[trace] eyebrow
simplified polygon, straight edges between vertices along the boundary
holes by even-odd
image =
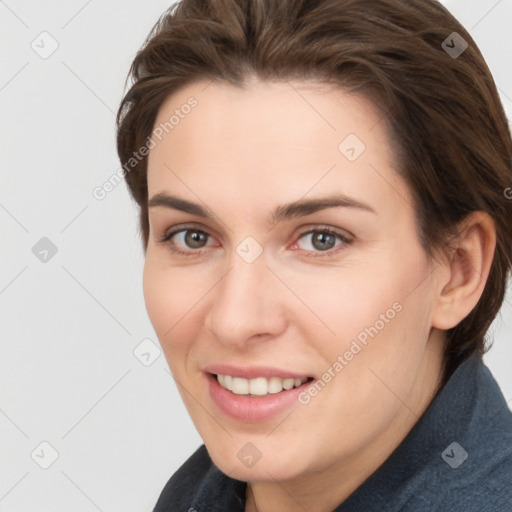
[[[318,211],[330,208],[341,207],[345,207],[358,209],[376,214],[378,213],[371,206],[367,204],[349,197],[343,194],[338,193],[326,197],[310,199],[300,199],[296,201],[278,206],[271,215],[271,222],[275,224],[282,221],[312,214]],[[148,208],[161,207],[170,208],[194,215],[209,219],[213,219],[214,215],[201,205],[163,192],[155,194],[149,201]]]

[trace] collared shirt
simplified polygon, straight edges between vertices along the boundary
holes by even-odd
[[[343,502],[332,512],[512,512],[512,414],[497,383],[486,365],[476,355],[462,363],[455,371],[407,436],[382,465]],[[213,464],[203,444],[178,470],[170,479],[162,491],[153,512],[244,512],[246,483],[228,477]]]

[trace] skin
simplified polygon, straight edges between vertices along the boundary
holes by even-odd
[[[162,206],[149,208],[150,232],[144,271],[144,292],[147,310],[188,411],[215,464],[229,476],[248,482],[246,510],[264,512],[297,510],[300,506],[311,512],[331,511],[349,496],[396,448],[431,402],[440,385],[444,343],[444,330],[458,324],[475,306],[484,288],[495,244],[493,220],[477,211],[462,226],[457,248],[435,261],[429,260],[418,238],[411,192],[396,171],[385,116],[366,98],[313,82],[263,82],[253,79],[244,90],[225,83],[196,82],[169,97],[160,109],[155,126],[165,121],[193,95],[199,104],[150,151],[148,163],[148,198],[164,192],[198,203],[215,214],[211,220]],[[259,365],[290,369],[319,379],[365,328],[373,325],[397,302],[402,308],[307,405],[299,403],[275,418],[251,425],[225,416],[210,398],[202,370],[208,364]],[[333,208],[272,224],[271,212],[279,205],[300,199],[321,197],[338,192],[369,205],[375,212],[351,207]],[[208,233],[202,245],[186,245],[185,231],[173,237],[174,247],[189,254],[174,254],[172,241],[160,242],[166,233],[183,226]],[[367,148],[355,161],[349,161],[337,148],[348,134],[356,134]],[[326,254],[308,232],[329,227],[351,237],[349,243],[335,237]],[[235,248],[249,235],[263,248],[263,253],[250,264],[238,255]],[[261,452],[261,459],[250,469],[239,460],[236,453],[249,441]]]

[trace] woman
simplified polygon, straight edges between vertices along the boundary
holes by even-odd
[[[164,14],[131,65],[132,83],[118,114],[118,150],[130,191],[140,208],[140,225],[145,250],[144,291],[148,313],[189,413],[204,443],[168,481],[154,511],[292,511],[510,511],[512,507],[512,415],[498,386],[482,360],[486,332],[502,303],[511,266],[512,155],[510,131],[494,83],[482,56],[468,33],[438,2],[427,0],[184,0]]]

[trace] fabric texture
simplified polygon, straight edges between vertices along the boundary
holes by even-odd
[[[472,357],[459,366],[403,441],[380,467],[332,512],[512,512],[512,414],[497,383],[486,365],[478,357]],[[166,483],[153,512],[244,512],[246,483],[231,478],[221,472],[212,462],[203,443]]]

